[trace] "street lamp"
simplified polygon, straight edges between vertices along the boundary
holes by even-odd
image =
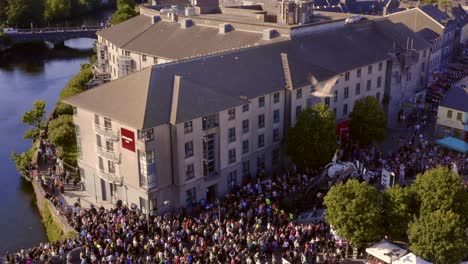
[[[393,178],[393,183],[392,185],[394,188],[395,184],[395,180],[396,176],[394,172],[392,172],[390,173]]]

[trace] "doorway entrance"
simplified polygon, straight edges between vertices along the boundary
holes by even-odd
[[[216,194],[217,192],[217,184],[216,184],[209,186],[207,189],[207,193],[206,198],[208,203],[212,203],[216,200],[217,196]]]

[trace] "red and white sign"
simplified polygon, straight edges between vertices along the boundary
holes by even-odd
[[[129,150],[133,152],[135,152],[135,139],[134,132],[131,131],[123,128],[121,128],[121,135],[122,147]]]

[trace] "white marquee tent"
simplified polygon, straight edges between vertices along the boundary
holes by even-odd
[[[392,262],[397,263],[394,261],[403,256],[407,253],[407,250],[401,248],[385,240],[383,240],[379,242],[366,249],[366,252],[371,255],[379,259],[388,263]]]
[[[394,261],[393,260],[393,264],[433,264],[417,256],[412,253],[410,253],[406,255]]]

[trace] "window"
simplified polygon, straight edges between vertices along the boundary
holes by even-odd
[[[96,125],[100,125],[100,120],[99,115],[95,114],[94,116],[94,120]]]
[[[203,130],[207,130],[218,126],[217,120],[218,120],[216,113],[212,115],[208,116],[202,118],[202,124]]]
[[[110,118],[106,118],[105,116],[104,121],[104,125],[106,129],[111,129],[112,127],[111,121]]]
[[[230,172],[229,173],[227,179],[227,183],[228,189],[230,189],[236,185],[237,183],[237,170],[235,170]]]
[[[189,133],[193,131],[193,126],[192,121],[188,121],[184,123],[184,131],[185,133]]]
[[[367,80],[367,86],[366,87],[367,91],[370,91],[371,89],[371,80]]]
[[[141,152],[143,151],[138,151],[139,169],[140,187],[151,187],[156,185],[156,170],[155,155],[153,151]]]
[[[153,128],[149,128],[151,129],[142,130],[138,130],[138,138],[139,140],[143,140],[147,142],[154,140],[154,132]]]
[[[274,103],[278,103],[280,99],[280,93],[279,92],[275,92],[274,95]]]
[[[260,134],[262,135],[258,135],[258,148],[261,148],[265,146],[264,138],[264,134]]]
[[[257,158],[257,173],[263,173],[263,171],[265,168],[265,156],[263,155],[259,155]]]
[[[153,64],[158,64],[158,58],[157,57],[153,57]]]
[[[98,159],[99,167],[100,171],[105,171],[104,166],[104,162],[103,158],[99,156]]]
[[[274,130],[273,128],[273,142],[278,142],[280,137],[279,134],[279,128],[275,128]]]
[[[423,53],[423,57],[426,57],[426,50],[424,50]]]
[[[302,98],[302,89],[297,89],[296,92],[296,99],[298,99]]]
[[[278,164],[280,160],[280,150],[278,149],[274,149],[272,152],[272,165],[274,166]]]
[[[345,99],[349,97],[349,87],[345,87],[344,90],[344,97]]]
[[[372,74],[372,65],[369,65],[368,68],[368,74]]]
[[[125,51],[125,56],[130,56],[130,52],[129,51]]]
[[[462,120],[462,114],[463,113],[459,112],[457,114],[457,120]]]
[[[229,109],[228,112],[228,120],[234,120],[235,118],[235,108],[231,109]]]
[[[265,126],[265,118],[264,114],[262,114],[258,116],[258,128],[264,128]]]
[[[345,81],[348,81],[350,77],[350,72],[346,72],[345,75]]]
[[[258,107],[260,108],[264,107],[265,103],[265,99],[263,95],[262,98],[261,96],[258,100]]]
[[[193,142],[191,141],[186,143],[185,144],[185,158],[188,158],[193,156]]]
[[[190,206],[195,204],[196,202],[196,187],[194,187],[186,191],[186,206]]]
[[[360,83],[357,83],[355,89],[355,95],[360,95]]]
[[[147,200],[143,198],[140,197],[139,200],[140,205],[140,209],[141,213],[146,214],[147,212]]]
[[[380,93],[379,91],[376,95],[376,98],[379,102],[380,100]]]
[[[383,63],[379,63],[378,66],[378,71],[382,71],[383,67]]]
[[[246,177],[250,175],[250,161],[248,160],[242,162],[242,173],[243,177]]]
[[[102,146],[101,140],[101,136],[97,134],[96,135],[96,143],[99,148],[103,147]]]
[[[228,133],[228,142],[230,143],[235,141],[236,139],[235,128],[229,128]]]
[[[381,87],[382,77],[379,76],[377,80],[377,88],[380,88]]]
[[[242,123],[242,129],[243,133],[248,133],[249,131],[249,120],[247,119],[245,120],[243,120]]]
[[[106,140],[106,150],[112,152],[113,150],[113,142],[111,141]]]
[[[334,102],[337,102],[338,98],[338,91],[334,91]]]
[[[447,118],[451,119],[452,118],[453,112],[452,110],[448,110],[447,113]]]
[[[280,116],[279,109],[275,110],[274,109],[273,116],[273,122],[275,123],[279,123],[280,119]]]
[[[344,104],[343,107],[343,116],[346,116],[348,113],[348,104]]]
[[[147,61],[147,59],[146,55],[142,55],[142,61],[145,62]]]
[[[247,154],[249,151],[249,140],[244,140],[242,143],[242,152],[243,154]]]
[[[302,106],[300,105],[296,107],[296,119],[302,110]]]
[[[425,62],[423,62],[421,67],[421,71],[424,72],[425,70]]]
[[[330,98],[328,97],[326,98],[325,99],[325,105],[329,106],[330,104]]]
[[[108,172],[111,173],[115,173],[115,165],[113,161],[109,160],[108,161]]]
[[[356,74],[358,79],[359,78],[361,77],[361,69],[358,69]]]
[[[249,111],[249,104],[244,104],[242,107],[242,111],[245,112]]]
[[[187,181],[192,179],[195,178],[194,169],[194,164],[188,164],[186,167],[186,179]]]
[[[229,164],[233,164],[232,163],[236,162],[236,150],[234,149],[230,149],[228,152],[228,158]]]

